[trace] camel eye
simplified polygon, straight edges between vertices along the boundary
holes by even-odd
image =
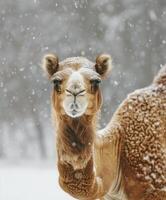
[[[54,85],[61,85],[62,81],[61,79],[54,79],[53,82]]]
[[[101,83],[101,80],[99,79],[91,79],[90,82],[92,85],[97,86]]]
[[[101,80],[99,79],[94,78],[96,79],[92,79],[90,80],[91,86],[91,92],[94,93],[98,90],[99,86],[99,85],[101,82]]]
[[[52,81],[54,85],[54,89],[59,93],[61,92],[61,89],[62,79],[55,79]]]

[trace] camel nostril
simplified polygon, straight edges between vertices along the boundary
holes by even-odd
[[[75,103],[75,108],[78,109],[79,108],[77,103]]]
[[[70,105],[70,109],[78,109],[79,107],[77,103],[73,103]]]
[[[72,103],[70,106],[71,110],[72,109],[74,108],[74,104]]]

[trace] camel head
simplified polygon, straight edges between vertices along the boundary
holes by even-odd
[[[100,84],[102,80],[106,78],[111,70],[112,64],[110,55],[104,54],[99,55],[96,59],[96,62],[94,63],[83,57],[74,57],[68,58],[60,62],[57,56],[53,54],[49,54],[44,57],[43,62],[43,68],[53,85],[53,94],[52,92],[53,107],[56,113],[60,115],[67,115],[68,117],[75,118],[80,117],[84,115],[93,115],[99,110],[101,106],[102,98],[100,88]]]

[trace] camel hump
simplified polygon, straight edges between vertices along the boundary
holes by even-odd
[[[163,65],[154,79],[154,81],[152,81],[156,84],[159,84],[166,85],[166,63],[164,66]]]

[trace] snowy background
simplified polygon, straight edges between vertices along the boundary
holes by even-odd
[[[114,69],[110,78],[102,84],[104,99],[104,103],[102,111],[101,127],[105,126],[114,111],[127,94],[137,88],[143,87],[149,84],[160,67],[160,65],[166,63],[166,0],[68,0],[0,0],[0,200],[34,200],[38,199],[43,200],[47,199],[51,200],[56,199],[66,199],[70,199],[70,197],[65,195],[58,187],[57,181],[55,145],[55,139],[50,117],[50,96],[51,87],[50,83],[46,80],[40,67],[41,60],[44,54],[48,52],[54,52],[59,55],[61,60],[70,56],[85,56],[94,61],[97,54],[104,52],[111,53],[114,63]]]

